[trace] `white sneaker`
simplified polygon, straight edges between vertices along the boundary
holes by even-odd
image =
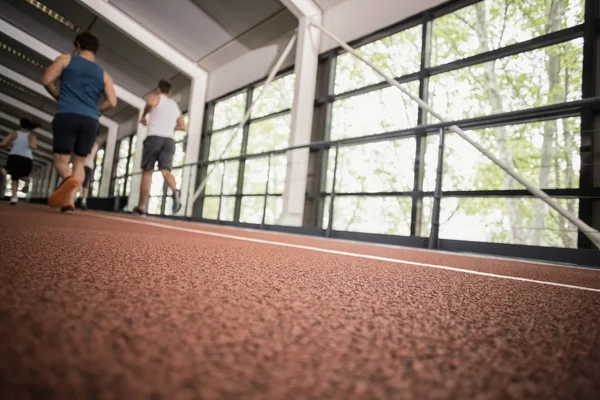
[[[18,201],[18,197],[17,196],[13,196],[12,198],[11,196],[10,204],[12,205],[16,205]]]

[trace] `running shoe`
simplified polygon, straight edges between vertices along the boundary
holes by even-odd
[[[79,185],[79,181],[74,176],[70,176],[63,180],[61,184],[52,194],[49,198],[48,201],[49,206],[55,208],[59,208],[63,206],[68,199],[73,190],[75,190]]]
[[[74,213],[75,209],[75,206],[72,204],[71,204],[61,207],[61,213],[64,214],[70,215]]]
[[[10,201],[10,205],[16,205],[18,201],[18,197],[16,196],[12,196],[14,197],[11,197]]]
[[[136,206],[133,210],[133,212],[134,214],[142,216],[145,215],[145,211]]]
[[[173,199],[172,214],[176,214],[180,211],[182,207],[181,196],[181,190],[177,189],[173,191]]]

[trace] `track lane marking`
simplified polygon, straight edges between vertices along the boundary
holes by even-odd
[[[600,293],[600,288],[594,288],[525,278],[477,271],[442,265],[425,263],[407,260],[356,253],[342,251],[287,243],[247,237],[192,229],[176,226],[167,225],[159,223],[146,221],[137,221],[133,219],[112,216],[95,213],[87,214],[94,217],[113,220],[142,225],[157,227],[172,230],[242,241],[292,248],[324,253],[372,260],[386,262],[431,268],[487,277],[525,282],[540,284],[545,285]]]

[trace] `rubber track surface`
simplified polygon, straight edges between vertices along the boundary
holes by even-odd
[[[219,237],[187,231],[191,229],[426,263],[600,289],[600,271],[538,265],[399,249],[145,219],[116,219],[100,214],[65,216],[41,207],[0,203],[1,260],[0,277],[0,399],[596,399],[600,398],[600,293],[596,292],[463,273],[420,266]],[[182,231],[149,224],[186,229]]]

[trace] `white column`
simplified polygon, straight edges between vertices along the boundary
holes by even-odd
[[[141,182],[142,175],[141,174],[141,164],[144,140],[147,134],[147,128],[138,122],[136,136],[137,138],[133,164],[133,168],[134,176],[133,174],[130,190],[130,194],[128,198],[128,203],[126,207],[126,211],[131,211],[137,206],[139,202]],[[138,116],[138,121],[141,119],[142,112],[141,110]]]
[[[290,146],[302,145],[310,142],[311,137],[318,64],[318,58],[321,34],[318,30],[310,25],[310,20],[321,21],[321,13],[299,17],[298,40],[296,53],[295,66],[296,81],[295,86],[295,94],[291,118],[291,133]],[[309,158],[309,149],[299,149],[287,153],[287,165],[284,191],[283,196],[283,211],[278,223],[287,226],[302,226],[304,210]]]
[[[185,164],[193,163],[198,161],[200,157],[200,150],[206,95],[206,90],[208,82],[208,75],[193,78],[191,84],[188,111],[188,119],[187,142],[185,160]],[[192,199],[195,189],[196,175],[197,177],[197,166],[192,166],[183,168],[183,179],[181,185],[182,191],[181,195],[184,200],[184,205],[187,209],[187,215],[191,216],[193,212],[193,203]],[[180,214],[184,214],[186,211],[182,209]]]
[[[118,125],[109,127],[105,149],[103,165],[103,171],[99,191],[100,197],[110,197],[111,194],[109,193],[113,167],[115,157],[116,145],[118,133]]]

